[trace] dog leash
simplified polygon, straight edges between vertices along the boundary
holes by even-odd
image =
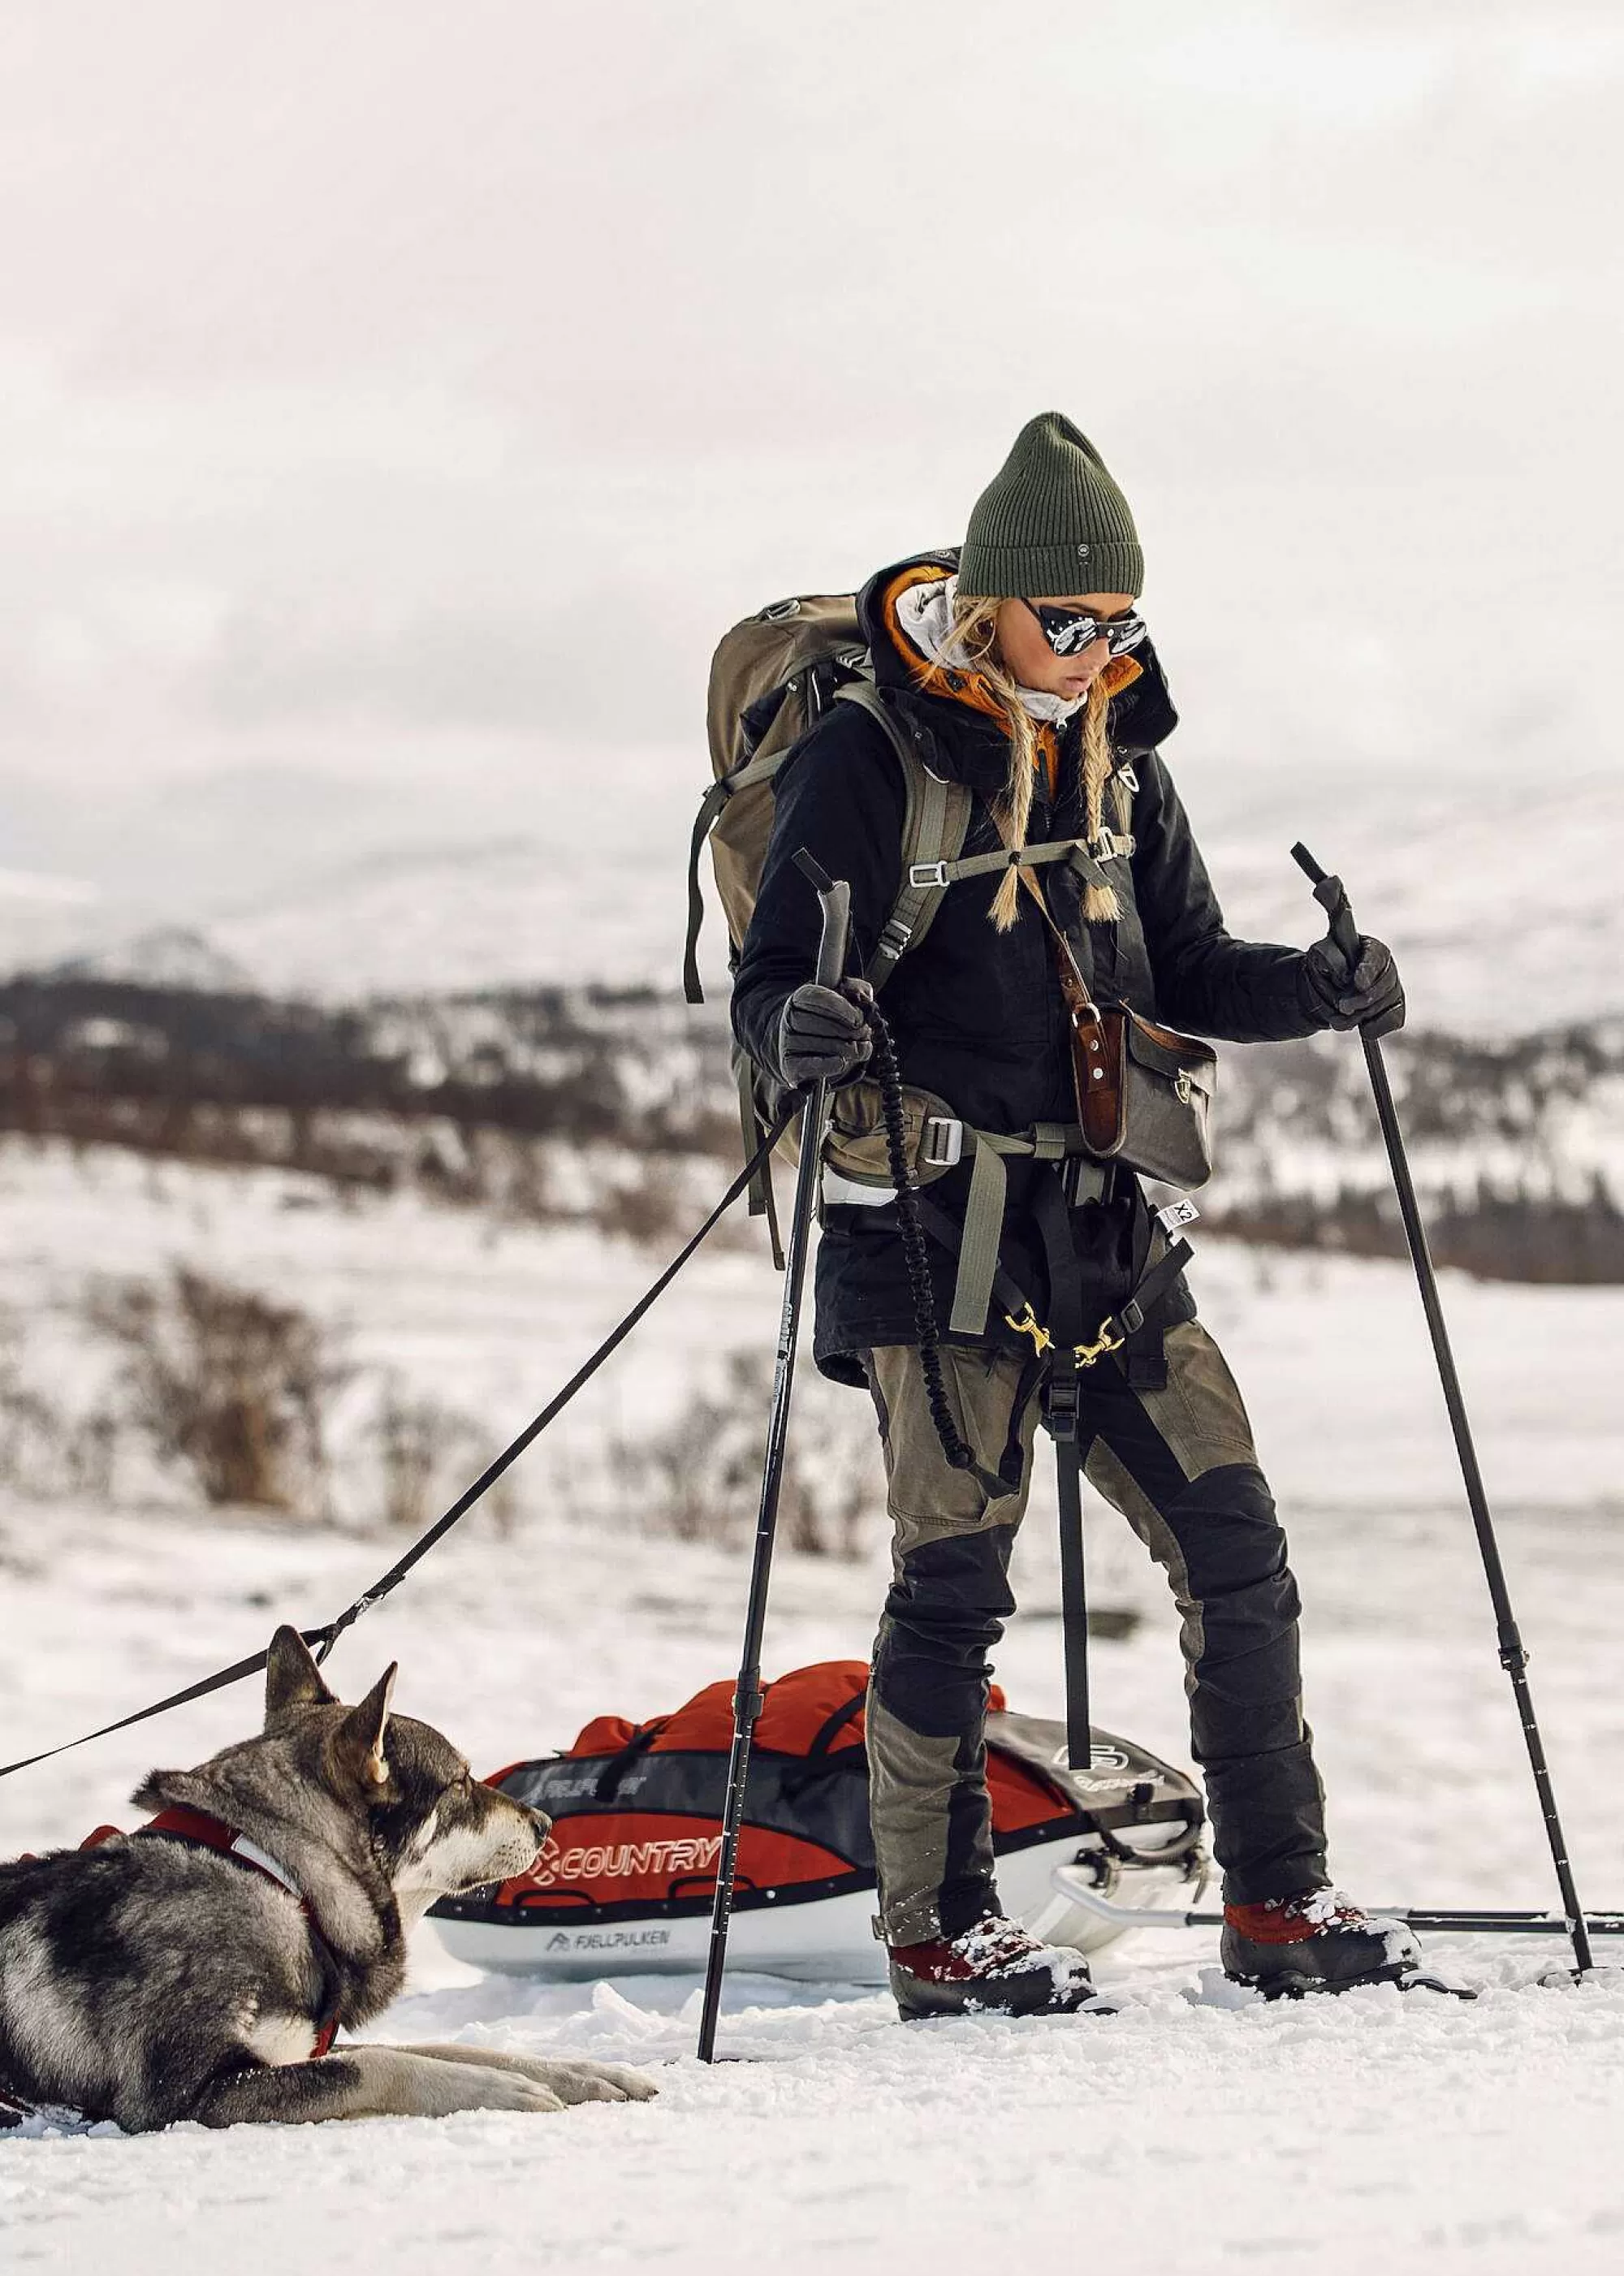
[[[569,1381],[455,1502],[406,1551],[387,1572],[328,1624],[300,1632],[306,1644],[316,1649],[317,1663],[324,1662],[340,1636],[367,1612],[388,1597],[532,1445],[633,1331],[759,1172],[799,1110],[793,1105],[778,1119],[759,1147],[696,1233]],[[224,1689],[265,1669],[269,1652],[264,1649],[165,1697],[73,1740],[0,1767],[0,1779]]]

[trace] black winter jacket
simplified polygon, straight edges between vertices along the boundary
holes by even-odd
[[[1114,924],[1084,921],[1077,872],[1060,864],[1036,874],[1095,996],[1208,1038],[1242,1042],[1303,1036],[1321,1024],[1300,993],[1301,952],[1232,939],[1159,747],[1178,720],[1157,659],[1147,645],[1134,653],[1141,676],[1112,701],[1108,725],[1118,763],[1136,774],[1131,862],[1111,865],[1122,910]],[[996,876],[952,886],[922,946],[901,958],[880,1000],[895,1037],[903,1081],[937,1095],[974,1127],[1014,1134],[1039,1120],[1074,1120],[1067,1024],[1048,931],[1033,908],[1003,934],[988,919]],[[899,885],[904,800],[900,770],[882,729],[856,706],[836,702],[796,748],[778,776],[775,824],[732,997],[733,1030],[755,1063],[775,1074],[774,1048],[785,999],[815,974],[819,905],[792,857],[802,846],[852,888],[852,970],[866,966]],[[872,578],[859,599],[878,685],[929,767],[975,793],[965,854],[992,850],[1000,842],[990,803],[1006,781],[1009,744],[1000,725],[964,701],[923,692],[893,605],[914,565],[904,562]],[[854,1354],[871,1346],[918,1340],[893,1209],[826,1208],[816,1266],[816,1357],[825,1374],[861,1382]],[[1116,1202],[1076,1211],[1073,1226],[1103,1314],[1127,1291],[1135,1234],[1143,1256],[1142,1201],[1130,1178]],[[1043,1314],[1047,1279],[1024,1200],[1047,1166],[1012,1159],[1002,1253],[1007,1270]],[[1057,798],[1039,780],[1028,842],[1087,834],[1081,798],[1080,721],[1061,730]],[[961,1217],[970,1175],[968,1159],[930,1187],[937,1206]],[[932,1242],[938,1319],[948,1319],[957,1263]],[[1181,1288],[1164,1317],[1190,1316],[1195,1309]],[[1009,1338],[995,1303],[987,1332]],[[935,575],[953,565],[945,555],[929,557]]]

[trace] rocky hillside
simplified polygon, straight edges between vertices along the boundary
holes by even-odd
[[[552,989],[383,998],[339,1011],[251,994],[89,975],[0,986],[0,1129],[201,1161],[297,1168],[375,1189],[416,1186],[451,1202],[540,1218],[558,1214],[558,1154],[612,1154],[645,1190],[668,1186],[672,1164],[734,1157],[738,1142],[722,1006],[693,1009],[655,991]],[[1624,1019],[1493,1043],[1405,1033],[1386,1048],[1439,1258],[1487,1277],[1570,1282],[1624,1280]],[[1360,1052],[1351,1038],[1226,1052],[1219,1110],[1220,1172],[1202,1199],[1207,1227],[1283,1246],[1387,1255],[1402,1248]]]

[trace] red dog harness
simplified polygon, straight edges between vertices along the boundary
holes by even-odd
[[[163,1837],[216,1851],[277,1884],[297,1900],[303,1913],[324,1984],[323,2007],[315,2022],[315,2035],[308,2060],[318,2060],[330,2051],[338,2027],[342,1985],[341,1971],[307,1897],[277,1860],[240,1832],[209,1814],[182,1806],[168,1807],[129,1838]],[[0,2126],[8,2127],[34,2114],[32,2105],[0,2089]],[[110,1840],[123,1837],[123,1829],[104,1824],[93,1831],[79,1846],[81,1851],[94,1848]],[[36,1853],[24,1853],[19,1862],[30,1862]]]
[[[131,1838],[163,1837],[216,1851],[279,1885],[300,1902],[326,1987],[309,2060],[320,2060],[330,2051],[338,2027],[338,2013],[342,1988],[340,1973],[308,1899],[276,1858],[226,1823],[209,1814],[181,1805],[164,1809]],[[92,1847],[119,1831],[115,1827],[100,1827],[80,1847]]]

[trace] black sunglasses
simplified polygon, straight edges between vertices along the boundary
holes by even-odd
[[[1080,654],[1102,638],[1106,641],[1110,656],[1119,656],[1142,643],[1149,632],[1144,618],[1131,611],[1106,619],[1075,609],[1037,603],[1023,599],[1022,603],[1035,617],[1049,646],[1057,656],[1065,657]]]

